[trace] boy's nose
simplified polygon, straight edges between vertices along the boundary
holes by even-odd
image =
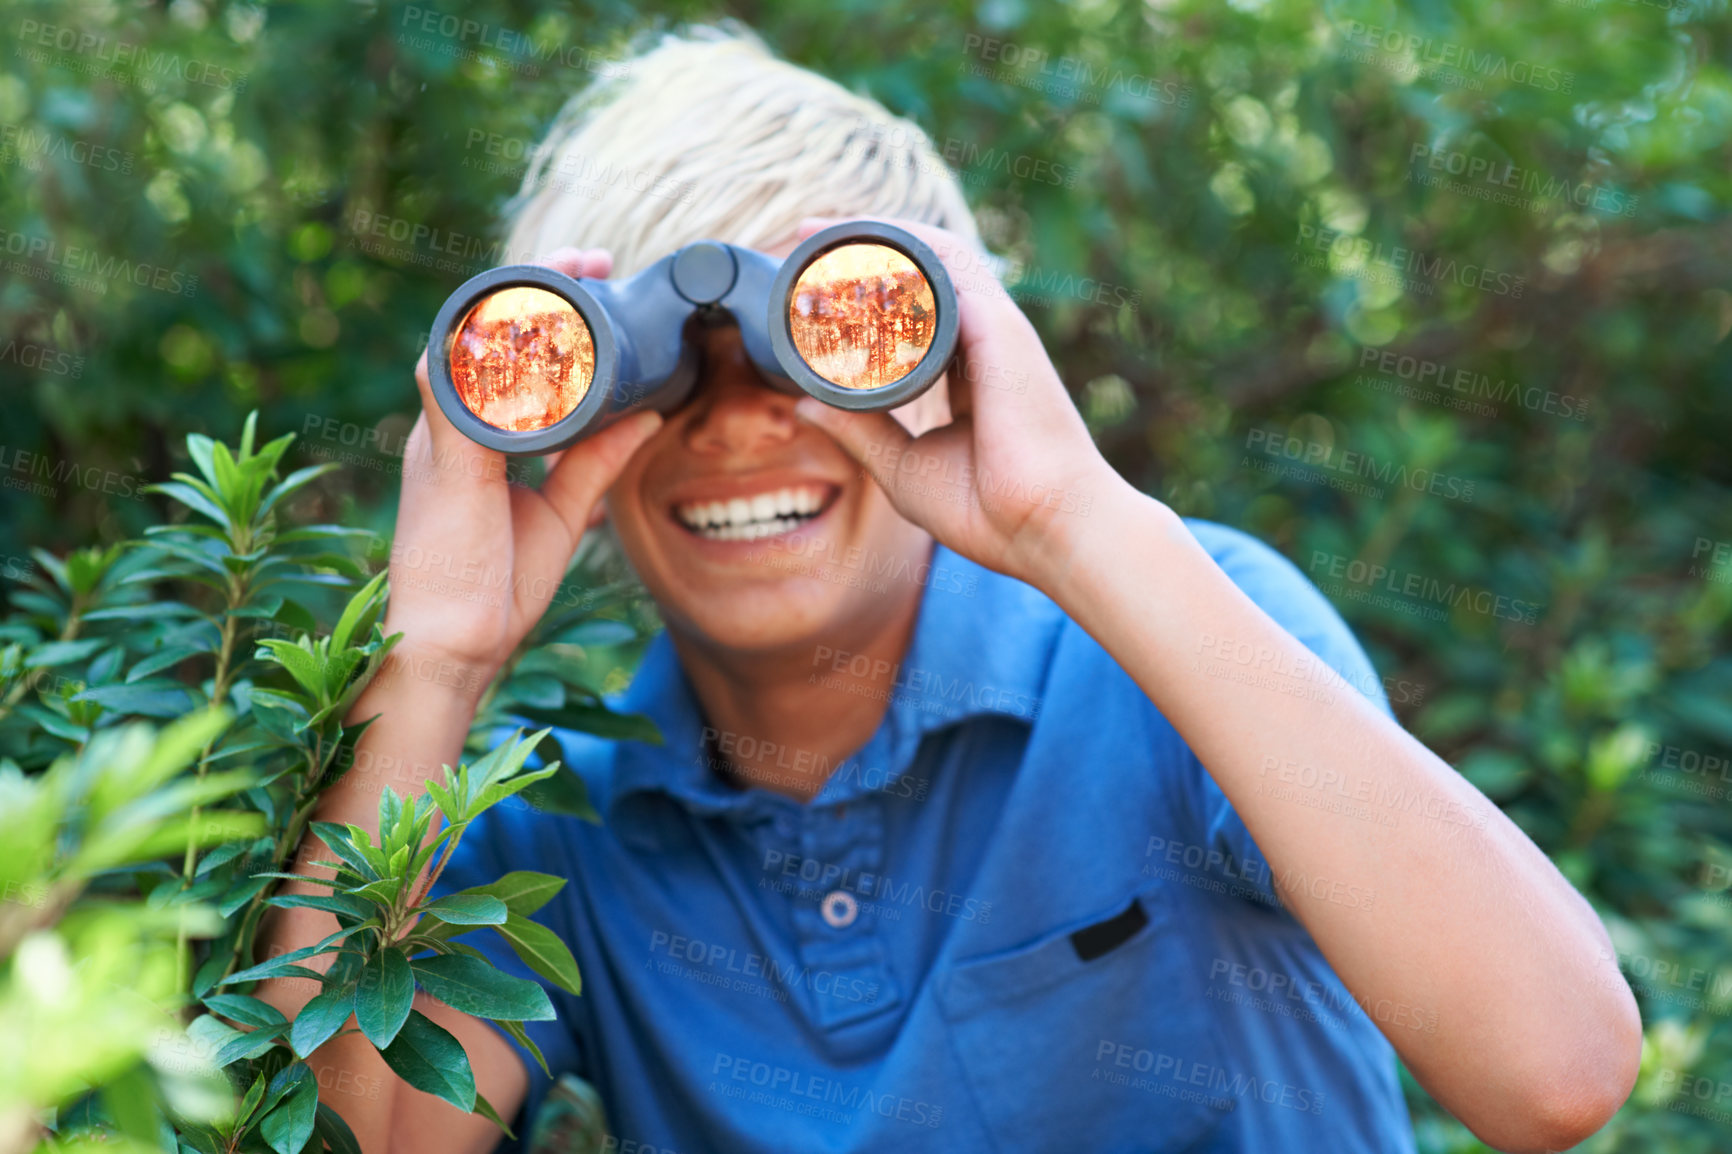
[[[784,444],[798,433],[798,423],[792,412],[796,398],[767,387],[747,358],[736,333],[731,338],[717,336],[707,342],[702,375],[690,403],[693,411],[685,432],[686,445],[694,452],[710,454],[746,454]]]

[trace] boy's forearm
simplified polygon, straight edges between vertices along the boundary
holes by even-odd
[[[1530,840],[1476,789],[1308,652],[1231,583],[1172,511],[1124,485],[1070,539],[1048,593],[1116,658],[1185,739],[1246,823],[1278,881],[1326,879],[1322,891],[1283,889],[1283,895],[1361,1005],[1386,1000],[1436,1011],[1435,1033],[1379,1023],[1429,1089],[1488,1140],[1515,1149],[1569,1135],[1573,1118],[1585,1125],[1627,1092],[1641,1025],[1598,918]],[[1377,893],[1374,912],[1328,899],[1338,885]]]

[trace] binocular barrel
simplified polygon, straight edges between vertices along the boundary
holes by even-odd
[[[442,306],[429,338],[429,373],[436,401],[453,425],[475,442],[507,454],[528,455],[559,451],[640,407],[668,412],[684,402],[697,381],[699,358],[689,330],[692,321],[736,323],[747,355],[769,386],[794,394],[807,393],[835,407],[886,411],[917,397],[940,378],[955,353],[958,326],[955,290],[937,255],[914,235],[892,225],[861,221],[833,225],[802,242],[785,260],[713,240],[691,244],[623,281],[575,278],[539,265],[514,265],[487,271],[462,284]]]

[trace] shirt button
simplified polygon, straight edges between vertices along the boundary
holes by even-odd
[[[821,913],[826,923],[832,927],[839,929],[846,928],[854,923],[858,915],[858,903],[850,893],[842,890],[835,890],[826,895],[821,902]]]

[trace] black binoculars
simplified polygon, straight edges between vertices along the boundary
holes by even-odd
[[[850,410],[887,410],[915,398],[941,377],[955,353],[958,325],[955,290],[937,254],[908,231],[879,222],[857,221],[833,225],[804,240],[784,261],[730,244],[696,241],[623,281],[571,277],[540,265],[515,265],[489,270],[462,284],[442,306],[429,337],[429,375],[436,401],[457,430],[482,445],[514,456],[559,451],[642,407],[668,412],[685,401],[698,377],[699,357],[689,326],[734,322],[751,363],[772,387]]]

